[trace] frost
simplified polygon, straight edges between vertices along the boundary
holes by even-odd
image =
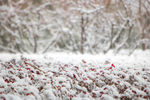
[[[105,55],[101,54],[97,55],[89,55],[87,54],[83,55],[77,54],[79,55],[61,53],[57,53],[41,55],[25,55],[19,54],[15,55],[7,54],[1,54],[0,59],[0,98],[4,98],[8,100],[13,100],[15,97],[21,100],[26,100],[30,99],[37,100],[45,99],[54,100],[59,99],[57,100],[75,99],[84,100],[82,99],[88,100],[101,99],[112,100],[124,98],[131,98],[138,99],[140,98],[145,99],[149,99],[150,89],[150,81],[149,77],[150,65],[149,61],[150,57],[148,56],[149,52],[136,51],[133,56],[129,56],[123,55],[123,51],[119,56],[119,54],[116,56],[109,52],[109,54]],[[139,53],[141,54],[139,58]],[[112,69],[109,68],[112,67]]]

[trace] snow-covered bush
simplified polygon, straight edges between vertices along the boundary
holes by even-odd
[[[8,55],[2,55],[1,53],[0,60],[0,100],[71,100],[102,100],[119,100],[132,99],[136,100],[140,99],[145,100],[150,100],[150,69],[149,56],[142,53],[140,54],[143,55],[139,57],[139,51],[137,55],[129,57],[121,55],[119,56],[110,55],[106,57],[106,55],[90,56],[92,55],[85,55],[59,54],[61,53],[56,54],[42,55],[43,56],[37,55]]]

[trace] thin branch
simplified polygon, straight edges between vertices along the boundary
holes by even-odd
[[[47,73],[43,71],[37,67],[29,63],[28,64],[25,60],[25,64],[30,66],[34,68],[35,69],[36,69],[45,74]]]
[[[114,38],[113,37],[112,44],[114,44],[122,33],[125,29],[125,28],[129,22],[129,20],[126,20],[124,24],[121,28],[119,32],[118,30],[118,32]]]
[[[9,48],[7,48],[3,46],[0,45],[0,48],[6,51],[8,51],[12,53],[17,53],[17,51],[13,49]]]
[[[127,16],[129,16],[128,11],[126,4],[124,4],[124,0],[121,0],[122,3],[125,10]]]
[[[38,52],[37,51],[37,35],[35,34],[33,34],[34,44],[34,53]]]
[[[133,26],[132,24],[129,28],[129,32],[128,32],[127,36],[123,41],[117,48],[116,46],[116,53],[126,44],[128,39],[129,39],[129,35],[131,34],[133,27]]]
[[[56,34],[56,35],[48,44],[45,48],[42,53],[46,53],[52,45],[54,45],[59,37],[60,37],[60,34]]]

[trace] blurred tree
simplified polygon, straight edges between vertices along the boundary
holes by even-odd
[[[103,0],[67,0],[21,0],[0,0],[0,51],[6,51],[14,53],[20,52],[21,53],[27,52],[28,53],[45,53],[52,50],[57,51],[66,51],[86,53],[86,52],[95,53],[102,52],[106,53],[110,50],[114,50],[117,54],[121,49],[130,49],[132,53],[136,49],[140,48],[144,50],[149,49],[150,45],[148,41],[150,41],[149,34],[150,30],[150,26],[149,22],[150,18],[150,4],[149,0]]]

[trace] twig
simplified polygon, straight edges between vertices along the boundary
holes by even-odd
[[[25,60],[25,64],[30,66],[34,68],[35,69],[36,69],[45,74],[47,73],[45,72],[33,65],[29,63],[28,64]]]
[[[0,49],[2,49],[8,51],[12,53],[17,53],[17,51],[13,49],[8,47],[8,48],[0,45]]]

